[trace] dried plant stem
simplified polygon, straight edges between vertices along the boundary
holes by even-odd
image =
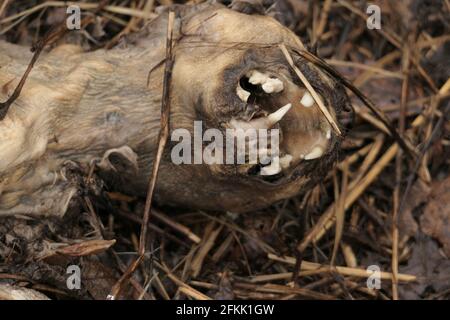
[[[1,4],[0,9],[0,19],[3,15],[3,12],[4,14],[6,8],[11,0],[6,0]]]
[[[200,247],[192,261],[191,266],[192,273],[193,277],[197,277],[199,275],[202,268],[203,262],[207,255],[214,245],[217,238],[221,231],[224,225],[220,225],[217,229],[213,230],[207,235],[205,235],[205,238],[200,245]]]
[[[387,65],[388,65],[397,59],[401,57],[401,53],[398,51],[394,51],[392,52],[387,54],[375,62],[371,67],[374,68],[381,68]],[[356,87],[361,88],[373,75],[375,69],[371,69],[359,75],[353,82]],[[400,76],[403,78],[402,74]]]
[[[394,72],[383,69],[375,65],[368,65],[351,61],[347,61],[332,59],[324,59],[326,60],[324,61],[333,66],[341,66],[354,68],[364,70],[368,72],[364,74],[366,75],[370,75],[370,76],[375,73],[381,75],[385,77],[399,79],[403,79],[403,76],[398,72]],[[357,87],[361,87],[357,84],[355,80],[354,83]]]
[[[192,241],[197,244],[201,243],[201,238],[194,233],[187,227],[175,221],[166,215],[159,211],[154,209],[152,209],[152,213],[155,218],[163,222],[175,230],[186,236]]]
[[[402,150],[399,148],[396,159],[396,168],[395,172],[396,176],[396,184],[394,189],[394,193],[392,215],[392,263],[391,261],[393,275],[392,288],[392,296],[394,300],[398,300],[398,282],[397,278],[398,272],[399,236],[398,223],[398,219],[400,207],[400,200],[402,173]],[[405,132],[405,128],[406,108],[408,100],[409,82],[409,71],[410,51],[409,46],[407,43],[403,51],[402,69],[404,76],[402,85],[401,98],[399,124],[399,131],[401,135]]]
[[[190,286],[181,280],[177,277],[166,267],[155,261],[155,265],[160,269],[166,273],[167,277],[177,285],[179,286],[179,290],[183,293],[195,299],[200,300],[211,300],[211,298],[195,289]]]
[[[334,245],[330,265],[334,265],[337,253],[342,236],[343,231],[344,227],[345,215],[345,195],[347,194],[348,180],[348,165],[345,161],[342,172],[342,180],[340,192],[337,191],[336,195],[337,195],[336,201],[337,205],[335,207],[336,230],[335,234]],[[335,189],[339,191],[339,188],[336,181]]]
[[[300,288],[296,287],[292,287],[284,285],[272,284],[267,284],[262,286],[251,284],[237,283],[236,286],[242,288],[252,291],[268,293],[289,294],[293,294],[306,297],[311,299],[322,300],[335,300],[336,298],[334,296],[317,292],[309,289]]]
[[[320,38],[325,30],[328,19],[329,14],[333,0],[325,0],[321,13],[320,20],[315,33],[313,34],[314,38],[313,41],[313,45],[320,41]]]
[[[398,49],[402,50],[402,39],[389,28],[385,26],[380,29],[376,29],[379,33]],[[422,77],[428,84],[435,93],[439,92],[433,80],[424,69],[420,63],[420,59],[413,55],[410,57],[411,61],[417,69]],[[365,20],[367,19],[367,16],[360,10],[351,4],[347,1],[343,0],[337,0],[339,4],[356,14],[358,16]]]
[[[13,102],[19,97],[23,87],[29,75],[40,55],[45,46],[52,43],[60,37],[66,30],[60,26],[60,27],[55,30],[51,30],[45,37],[34,45],[31,50],[34,53],[30,62],[28,65],[26,70],[21,78],[12,95],[4,102],[0,104],[0,121],[3,120]]]
[[[332,267],[313,262],[303,261],[302,260],[301,271],[306,271],[321,270],[321,272],[332,272],[337,271],[340,275],[351,276],[361,278],[367,278],[369,274],[365,269],[359,268],[353,268],[340,266]],[[285,263],[291,265],[295,265],[296,259],[293,257],[280,257],[276,255],[272,254],[268,254],[268,258],[271,260],[280,262]],[[398,274],[398,280],[404,282],[413,282],[417,280],[417,278],[415,275],[403,274]],[[393,276],[391,272],[380,272],[380,278],[383,280],[392,280]]]
[[[161,125],[159,135],[157,152],[153,163],[151,176],[150,177],[141,228],[139,243],[139,257],[130,265],[126,271],[113,287],[110,294],[109,299],[114,299],[117,297],[126,281],[130,278],[136,269],[141,263],[144,257],[146,249],[146,244],[148,225],[153,197],[154,192],[158,175],[159,166],[169,133],[170,99],[170,86],[173,63],[173,56],[172,52],[173,46],[172,41],[175,16],[174,12],[170,10],[168,17],[168,23],[166,45],[166,54],[162,101],[161,112]]]
[[[79,6],[81,9],[85,10],[98,9],[98,3],[84,3],[76,1],[47,1],[31,8],[23,11],[11,16],[4,18],[0,20],[0,24],[4,24],[15,20],[24,16],[28,16],[42,9],[49,7],[65,7],[73,5]],[[112,13],[142,18],[152,18],[156,17],[156,14],[150,13],[140,10],[125,7],[110,5],[106,5],[101,9]]]
[[[311,62],[322,68],[341,81],[343,85],[353,92],[353,94],[363,102],[366,107],[370,109],[374,114],[389,130],[389,132],[392,136],[397,142],[405,151],[409,155],[413,158],[415,158],[417,152],[414,146],[406,139],[400,135],[391,123],[388,117],[380,110],[357,88],[350,82],[345,78],[341,76],[339,72],[338,72],[324,61],[316,56],[307,51],[296,51],[296,53]]]
[[[344,207],[346,210],[351,206],[373,181],[377,178],[379,174],[392,160],[396,154],[398,149],[398,145],[394,144],[372,168],[362,180],[354,188],[350,190],[345,199]],[[335,204],[332,204],[325,212],[305,237],[299,245],[297,249],[302,253],[310,243],[319,241],[327,231],[335,223],[335,213],[334,208]]]
[[[0,121],[3,120],[13,102],[18,98],[27,79],[29,75],[40,55],[45,46],[50,45],[57,41],[61,36],[65,34],[68,30],[64,22],[54,28],[50,30],[44,37],[32,46],[31,51],[34,53],[30,62],[27,67],[27,68],[15,89],[12,95],[4,102],[0,104]],[[102,1],[97,4],[93,4],[92,10],[94,8],[96,13],[100,11],[105,7],[105,3],[106,2]],[[93,17],[86,17],[81,21],[81,25],[83,28],[92,22]],[[0,24],[2,23],[0,20]]]
[[[288,62],[302,82],[310,93],[319,107],[320,110],[325,117],[329,123],[333,128],[337,135],[342,135],[342,134],[337,124],[324,104],[322,100],[316,91],[311,85],[308,80],[300,70],[298,67],[296,67],[292,58],[285,45],[281,44],[279,46],[285,57]]]
[[[383,155],[360,181],[355,187],[350,189],[346,197],[344,208],[347,210],[371,184],[378,176],[381,172],[392,160],[396,156],[399,146],[396,142]],[[333,226],[335,221],[334,212],[334,204],[332,204],[325,212],[304,238],[297,248],[302,253],[310,243],[319,241],[326,232]],[[425,116],[421,114],[413,121],[411,130],[420,126],[425,122],[426,118]]]

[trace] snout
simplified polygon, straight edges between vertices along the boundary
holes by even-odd
[[[324,104],[336,123],[336,112],[331,98],[326,94],[334,89],[330,87],[331,79],[322,79],[323,75],[315,71],[309,66],[301,66],[310,77],[311,84],[316,88],[315,94],[306,88],[289,65],[279,57],[276,63],[264,63],[241,72],[230,85],[228,89],[234,100],[238,100],[241,106],[241,111],[230,119],[227,127],[244,132],[251,130],[279,130],[278,146],[271,145],[267,151],[268,161],[262,157],[258,163],[248,167],[248,174],[271,180],[289,175],[301,165],[308,162],[319,161],[333,151],[335,134],[331,125],[319,108],[319,103]],[[266,146],[260,140],[257,144],[259,155]]]

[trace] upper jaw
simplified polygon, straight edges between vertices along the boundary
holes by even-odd
[[[280,131],[280,138],[279,153],[272,156],[269,164],[258,164],[250,167],[246,172],[252,175],[256,175],[263,179],[273,180],[288,176],[298,169],[302,164],[320,160],[330,152],[333,144],[334,135],[331,126],[326,119],[320,112],[312,95],[305,88],[294,83],[289,76],[284,73],[279,73],[268,71],[263,68],[254,68],[244,73],[233,85],[232,93],[239,102],[244,104],[244,112],[234,117],[227,123],[227,127],[234,129],[272,129],[277,127]],[[333,115],[335,110],[327,106]],[[323,102],[327,105],[327,100],[321,97]]]

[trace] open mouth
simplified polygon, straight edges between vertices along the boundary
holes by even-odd
[[[316,161],[323,157],[329,151],[333,134],[330,125],[317,106],[317,102],[307,89],[294,83],[285,75],[278,75],[271,72],[260,70],[250,70],[241,77],[236,85],[235,93],[240,100],[246,103],[246,117],[231,119],[229,124],[232,128],[246,130],[250,129],[263,130],[279,129],[279,148],[269,147],[265,155],[269,160],[260,157],[260,162],[249,168],[247,174],[273,178],[282,176],[290,172],[301,163],[309,161]],[[323,96],[319,98],[324,102]]]

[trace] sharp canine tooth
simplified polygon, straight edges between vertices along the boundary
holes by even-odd
[[[303,96],[301,100],[301,104],[305,107],[310,107],[314,105],[314,100],[313,98],[309,92],[306,92]]]
[[[282,107],[275,112],[269,115],[267,118],[269,120],[269,124],[272,126],[281,120],[284,116],[290,109],[292,106],[292,104],[290,103]]]
[[[278,174],[280,171],[281,173],[280,161],[279,157],[274,157],[271,163],[271,164],[262,168],[261,167],[260,175],[267,176]]]
[[[268,78],[262,86],[263,90],[267,93],[274,93],[272,92],[278,93],[284,90],[284,85],[282,81],[278,79],[274,78]]]
[[[331,139],[331,129],[327,129],[326,136],[327,139]]]
[[[236,89],[236,92],[238,96],[242,101],[247,102],[249,97],[250,97],[251,93],[243,89],[239,83]]]
[[[304,157],[305,160],[311,160],[316,159],[322,156],[323,154],[323,149],[319,146],[317,146],[313,148],[311,152]]]

